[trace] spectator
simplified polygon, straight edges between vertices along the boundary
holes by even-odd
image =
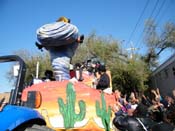
[[[76,63],[75,66],[75,76],[78,81],[83,81],[84,80],[82,75],[83,71],[83,67],[80,63]]]
[[[107,73],[106,74],[106,69],[104,65],[100,65],[98,69],[98,73],[100,74],[100,77],[98,81],[97,82],[96,89],[104,90],[105,89],[109,87],[110,87],[110,79]]]
[[[45,77],[42,78],[43,81],[54,81],[56,79],[54,78],[53,77],[53,72],[50,70],[46,70],[45,73]]]
[[[129,99],[129,103],[131,104],[131,109],[135,110],[138,105],[139,101],[135,96],[134,92],[131,92]]]
[[[161,96],[158,88],[154,89],[151,90],[152,98],[150,98],[154,101],[161,101],[162,100],[162,96]]]
[[[115,90],[114,94],[116,102],[112,108],[113,112],[115,112],[115,115],[119,115],[123,113],[125,113],[129,115],[133,115],[132,114],[133,111],[129,110],[131,109],[131,105],[126,101],[126,95],[123,99],[121,96],[121,92],[119,90]]]

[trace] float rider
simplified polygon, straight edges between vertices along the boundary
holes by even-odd
[[[71,60],[74,55],[77,48],[79,44],[83,42],[84,37],[83,35],[79,36],[78,34],[78,30],[76,26],[71,24],[70,23],[70,19],[69,19],[65,17],[61,17],[52,24],[56,24],[56,27],[59,24],[64,24],[69,26],[71,30],[73,28],[75,33],[73,35],[72,34],[70,39],[75,41],[69,42],[71,43],[66,43],[67,39],[63,38],[62,41],[65,41],[59,46],[48,46],[44,47],[43,45],[36,44],[40,50],[43,47],[49,51],[50,55],[53,72],[56,80],[59,81],[66,80],[70,80],[70,72],[69,68],[71,61]],[[60,34],[65,37],[66,34]],[[67,29],[68,31],[70,30],[68,29]],[[55,42],[57,42],[56,39]],[[39,32],[38,30],[37,33]],[[65,42],[66,44],[63,43]]]

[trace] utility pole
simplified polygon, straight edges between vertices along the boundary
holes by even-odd
[[[128,51],[130,51],[130,59],[133,59],[135,54],[134,55],[134,51],[139,50],[139,48],[135,48],[133,42],[130,42],[130,48],[125,49]]]

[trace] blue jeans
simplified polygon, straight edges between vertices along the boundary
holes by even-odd
[[[76,50],[78,46],[78,43],[74,42],[76,43],[73,43],[69,45],[61,46],[57,47],[53,47],[49,49],[48,49],[50,53],[52,67],[55,77],[56,80],[58,81],[65,80],[69,80],[70,78],[70,70],[69,70],[71,58],[73,57]]]

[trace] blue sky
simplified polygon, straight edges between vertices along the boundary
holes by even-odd
[[[76,25],[79,29],[80,33],[85,35],[85,37],[91,33],[92,31],[96,31],[97,35],[107,36],[111,35],[116,39],[123,42],[123,48],[129,48],[131,41],[135,47],[140,48],[139,53],[144,52],[145,49],[141,40],[145,20],[151,17],[155,18],[158,24],[159,28],[162,28],[163,24],[169,21],[175,22],[175,14],[173,9],[175,8],[175,0],[63,0],[0,0],[0,17],[1,15],[0,26],[0,55],[4,55],[11,54],[15,51],[22,49],[25,49],[33,52],[38,51],[34,44],[36,40],[36,29],[42,25],[48,23],[53,22],[61,16],[65,16],[71,19],[72,23]],[[161,57],[162,61],[164,60],[166,55],[163,56],[165,57]],[[171,54],[171,52],[166,52],[166,54]],[[143,12],[144,7],[145,11]],[[147,1],[148,3],[146,7]]]

